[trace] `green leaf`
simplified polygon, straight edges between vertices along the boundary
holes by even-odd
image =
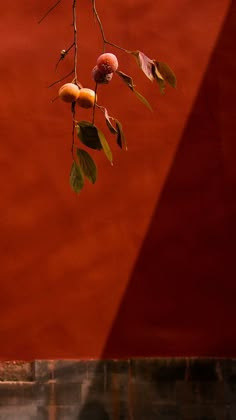
[[[126,151],[127,149],[127,145],[125,136],[123,131],[122,124],[117,120],[116,119],[117,136],[117,143],[121,149],[123,147],[123,143],[124,144]]]
[[[76,150],[80,166],[81,169],[85,177],[86,176],[89,180],[90,182],[94,184],[96,182],[97,176],[97,170],[96,165],[94,161],[87,151],[77,148],[77,150]]]
[[[150,104],[144,96],[140,94],[137,90],[133,89],[133,91],[139,100],[148,108],[149,108],[152,112],[153,110]]]
[[[108,114],[108,112],[106,108],[104,108],[104,112],[106,123],[109,129],[112,134],[117,134],[117,131],[111,122],[112,121],[110,120],[115,118],[111,118]]]
[[[98,133],[101,144],[105,154],[107,158],[111,163],[113,166],[113,159],[111,150],[107,141],[102,131],[98,129]]]
[[[154,77],[152,72],[153,60],[152,60],[143,53],[140,51],[134,51],[130,53],[133,55],[134,55],[139,66],[146,76],[152,81],[154,80]]]
[[[168,65],[167,63],[155,61],[156,66],[159,71],[159,72],[163,77],[166,82],[173,88],[176,88],[177,82],[177,80],[175,75],[173,71]]]
[[[102,147],[98,133],[97,127],[95,126],[91,123],[87,121],[79,121],[77,127],[77,134],[82,143],[88,147],[93,149],[100,150],[102,149]]]
[[[132,77],[131,77],[124,73],[120,71],[115,72],[118,74],[131,90],[137,97],[141,102],[151,110],[153,109],[145,97],[138,92],[134,87],[133,81]]]
[[[74,192],[79,193],[82,189],[84,185],[84,180],[83,175],[78,165],[74,162],[72,164],[70,175],[70,183],[71,187]]]

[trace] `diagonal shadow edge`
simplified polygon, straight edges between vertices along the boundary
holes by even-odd
[[[194,356],[203,357],[236,357],[236,339],[234,339],[234,297],[236,292],[233,273],[233,243],[230,239],[230,231],[235,223],[231,209],[236,200],[231,200],[232,187],[236,182],[236,177],[232,178],[231,166],[235,164],[233,157],[226,159],[226,143],[234,140],[230,134],[236,129],[236,118],[232,119],[233,101],[236,91],[233,81],[236,70],[236,60],[232,61],[232,54],[234,50],[236,5],[232,2],[217,42],[187,124],[182,136],[176,156],[155,212],[125,293],[106,343],[101,360],[97,362],[96,373],[102,371],[104,364],[103,360],[112,358],[123,359],[128,365],[131,385],[133,374],[133,361],[129,358]],[[97,381],[95,373],[77,420],[86,420],[90,418],[111,419],[103,387],[100,393],[95,392]],[[117,413],[129,410],[126,418],[133,418],[133,412],[130,408],[130,400],[132,406],[133,388],[126,384],[122,389],[128,393],[129,405],[124,408],[120,400]],[[225,103],[220,103],[230,90],[232,94],[231,102],[226,105],[230,115],[222,122],[222,114]],[[221,73],[227,65],[227,81],[222,82]],[[146,385],[145,367],[139,379]],[[153,375],[157,365],[149,359]],[[148,392],[155,391],[155,380],[152,376],[152,387]],[[118,377],[122,380],[122,371],[118,371]],[[136,392],[137,398],[142,396]]]
[[[103,351],[102,358],[113,357],[118,358],[160,356],[210,355],[223,356],[236,355],[236,341],[233,337],[234,325],[232,291],[236,292],[230,272],[233,268],[231,264],[233,251],[233,244],[229,234],[234,222],[230,214],[230,205],[227,195],[231,179],[227,178],[228,169],[225,162],[224,147],[230,136],[224,135],[223,130],[235,132],[235,119],[228,117],[226,125],[222,125],[221,116],[224,111],[222,100],[230,88],[232,112],[236,90],[233,81],[235,65],[232,59],[235,29],[234,20],[236,5],[232,2],[217,41],[183,134],[158,204],[154,212],[150,225]],[[227,67],[227,80],[223,81],[221,75]],[[221,283],[227,273],[227,280]]]

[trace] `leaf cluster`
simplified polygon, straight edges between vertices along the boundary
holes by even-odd
[[[86,150],[76,147],[76,157],[73,161],[70,174],[70,184],[75,193],[79,193],[84,186],[84,180],[85,176],[93,185],[97,179],[97,167],[91,155]],[[79,121],[76,126],[77,136],[82,144],[88,148],[94,150],[103,151],[109,162],[113,165],[113,159],[112,152],[104,134],[101,130],[92,123],[88,121]],[[116,135],[117,144],[122,148],[122,144],[126,146],[126,142],[121,123],[114,118],[109,116],[107,111],[104,107],[104,113],[106,122],[109,129],[112,134]],[[111,122],[113,119],[115,123],[115,127]]]
[[[176,88],[177,84],[176,76],[173,71],[168,64],[148,57],[142,52],[137,50],[138,51],[132,51],[131,53],[135,58],[138,65],[149,80],[154,81],[154,80],[158,83],[161,93],[164,94],[165,92],[166,83],[170,85],[172,88]]]

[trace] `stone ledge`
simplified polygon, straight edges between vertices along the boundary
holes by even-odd
[[[60,360],[52,361],[38,360],[34,362],[33,377],[35,381],[44,382],[48,380],[81,382],[86,379],[89,380],[95,378],[107,376],[107,380],[112,373],[122,376],[130,375],[134,378],[141,377],[146,381],[151,382],[160,382],[164,381],[169,382],[177,381],[198,382],[211,382],[226,381],[236,385],[236,359],[197,358],[136,358],[138,359],[116,360]]]
[[[113,373],[123,377],[130,375],[134,378],[140,377],[144,380],[150,382],[160,382],[164,381],[169,382],[183,381],[192,382],[213,382],[224,381],[228,382],[232,385],[236,385],[236,359],[192,358],[136,358],[138,359],[116,360],[37,360],[31,362],[19,361],[8,361],[0,362],[0,382],[28,381],[45,382],[53,380],[59,382],[64,381],[81,383],[82,381],[105,376],[109,379],[109,375]]]
[[[5,362],[0,362],[0,382],[7,381],[13,382],[16,381],[31,381],[34,379],[33,370],[33,362],[17,361],[3,361]]]
[[[7,374],[4,381],[0,381],[0,419],[21,420],[49,420],[52,414],[57,420],[112,420],[117,419],[128,420],[132,419],[137,420],[187,420],[236,420],[236,386],[235,377],[236,363],[235,359],[203,359],[162,359],[111,360],[104,361],[86,360],[62,360],[52,361],[40,360],[24,365],[24,362],[2,364],[2,369],[7,366]],[[15,379],[7,382],[6,377]],[[21,379],[18,372],[22,372]],[[13,374],[15,368],[17,372]]]

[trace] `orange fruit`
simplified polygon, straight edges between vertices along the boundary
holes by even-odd
[[[80,90],[78,86],[76,84],[72,83],[67,83],[60,87],[58,94],[59,96],[64,102],[71,103],[77,100]]]
[[[114,73],[118,68],[118,62],[117,58],[114,54],[110,53],[104,53],[98,57],[97,62],[97,66],[100,71],[104,74]]]
[[[79,94],[77,98],[77,102],[80,107],[85,108],[90,108],[94,106],[95,100],[95,92],[92,90],[88,88],[83,88],[79,90]],[[97,100],[97,95],[96,98]]]

